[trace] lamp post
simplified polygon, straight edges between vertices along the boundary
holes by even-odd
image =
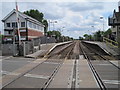
[[[60,30],[62,36],[63,29],[66,27],[63,26],[61,30],[60,28]],[[64,41],[64,35],[62,39],[63,39],[62,41],[64,42]]]
[[[50,30],[51,23],[50,25],[51,22],[53,25],[53,31],[55,29],[55,25],[54,24],[58,22],[56,21],[54,21],[48,20],[49,24],[49,32]]]
[[[94,26],[91,26],[93,30],[94,33]],[[95,35],[93,33],[94,37],[94,42],[95,40]]]
[[[103,20],[103,32],[104,30],[104,17],[100,17],[101,20]]]
[[[103,20],[103,33],[104,31],[104,17],[101,17],[99,18]],[[102,34],[102,40],[103,42],[103,37],[104,37]]]
[[[51,21],[52,24],[53,22],[53,30],[55,30],[55,23],[57,23],[57,21]]]
[[[88,30],[88,34],[89,36],[88,37],[88,41],[90,41],[90,30]]]

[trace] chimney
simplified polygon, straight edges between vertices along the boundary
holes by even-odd
[[[120,12],[120,0],[118,3],[118,12]]]

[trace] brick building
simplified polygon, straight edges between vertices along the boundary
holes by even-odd
[[[25,40],[27,41],[33,39],[31,38],[35,38],[39,37],[44,36],[44,25],[42,23],[35,19],[31,17],[20,12],[18,12],[19,20],[19,28],[20,32],[21,40]],[[13,39],[14,31],[15,29],[15,32],[17,33],[17,23],[16,10],[14,9],[5,17],[4,17],[2,21],[3,21],[4,25],[4,38],[9,41],[9,40],[12,41]],[[18,34],[15,35],[18,36],[16,35]]]

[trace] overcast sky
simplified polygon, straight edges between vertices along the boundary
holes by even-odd
[[[32,2],[18,2],[19,11],[23,12],[24,11],[32,9],[37,9],[44,14],[45,19],[53,21],[57,21],[57,22],[54,26],[55,26],[55,30],[57,30],[61,29],[62,31],[62,35],[70,36],[76,38],[80,37],[78,36],[83,36],[85,33],[90,34],[94,33],[94,32],[99,30],[103,30],[103,21],[99,19],[102,15],[104,18],[104,22],[105,30],[109,28],[108,25],[108,21],[107,21],[109,16],[113,14],[113,11],[115,8],[117,12],[118,8],[118,4],[117,0],[116,2],[87,2],[89,1],[83,2],[48,2],[41,2],[33,1],[35,2],[30,1]],[[0,19],[3,19],[9,12],[15,8],[15,3],[13,2],[2,2],[1,1],[0,6],[2,10],[0,10],[2,14],[0,14]],[[3,30],[3,26],[2,21],[0,25],[0,30]],[[53,30],[53,26],[51,23],[50,31],[51,30]],[[90,27],[93,26],[94,26],[94,28]],[[61,28],[64,27],[66,28]]]

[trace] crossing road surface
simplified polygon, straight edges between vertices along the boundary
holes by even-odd
[[[101,85],[98,83],[102,83],[105,87],[101,90],[106,90],[106,88],[117,88],[118,90],[118,85],[120,85],[119,76],[119,69],[112,64],[110,63],[106,60],[104,60],[98,55],[94,53],[92,48],[92,50],[88,49],[88,47],[79,41],[73,41],[73,42],[65,44],[66,45],[61,45],[52,50],[49,54],[45,55],[45,57],[36,59],[19,57],[14,57],[4,58],[2,61],[3,67],[2,71],[3,75],[3,89],[12,88],[37,88],[41,89],[58,88],[96,88],[100,90]],[[99,50],[97,52],[101,53]],[[97,51],[98,48],[96,48]],[[94,67],[94,71],[93,69]]]
[[[8,56],[10,57],[2,57],[2,74],[4,75],[8,74],[8,73],[16,70],[31,62],[36,59],[29,58],[17,57]]]

